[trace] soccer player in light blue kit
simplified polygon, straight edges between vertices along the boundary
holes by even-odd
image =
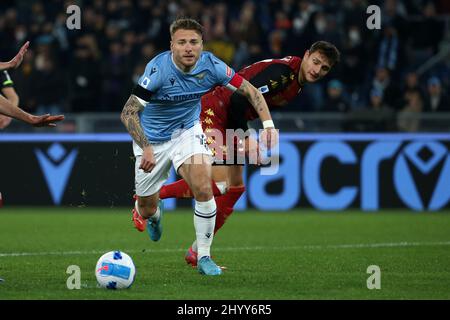
[[[202,37],[204,28],[193,19],[178,19],[170,25],[171,42],[170,50],[160,54],[150,61],[125,105],[120,117],[133,139],[133,151],[136,158],[135,173],[136,203],[133,212],[133,221],[138,231],[144,231],[146,227],[152,241],[158,241],[162,233],[162,202],[159,198],[159,190],[168,178],[172,164],[179,175],[183,177],[191,188],[195,199],[194,224],[198,248],[198,262],[197,266],[199,273],[207,275],[219,275],[223,272],[210,257],[210,248],[212,243],[215,223],[216,207],[211,185],[211,172],[212,154],[208,147],[199,121],[201,96],[217,85],[223,85],[246,96],[261,118],[264,128],[260,137],[269,147],[277,142],[278,134],[274,127],[268,107],[261,93],[247,81],[237,74],[222,61],[209,52],[202,52],[203,46]]]

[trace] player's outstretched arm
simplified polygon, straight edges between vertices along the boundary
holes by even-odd
[[[19,97],[16,92],[14,88],[12,86],[10,87],[5,87],[0,90],[2,95],[10,102],[13,106],[18,107],[19,103]],[[0,115],[0,129],[3,129],[7,127],[11,122],[12,118],[4,115]],[[3,72],[7,72],[5,69]]]
[[[278,133],[275,129],[269,109],[267,104],[261,92],[250,83],[244,79],[241,85],[237,90],[237,92],[245,96],[254,108],[262,122],[265,130],[261,134],[260,140],[270,149],[273,146],[278,142]]]
[[[140,166],[140,168],[146,172],[150,172],[156,164],[153,153],[153,150],[148,140],[140,123],[139,112],[143,110],[143,105],[141,104],[136,96],[132,94],[127,101],[122,111],[121,116],[121,120],[122,122],[133,139],[143,150],[143,154]]]
[[[47,126],[50,127],[55,127],[57,122],[64,120],[64,116],[62,115],[53,116],[49,114],[38,116],[33,115],[26,112],[20,108],[13,105],[12,103],[2,96],[0,96],[0,114],[2,114],[22,121],[37,127]]]
[[[0,62],[0,70],[2,70],[16,68],[20,65],[27,50],[29,45],[29,41],[27,41],[21,48],[14,58],[11,60],[7,62]]]

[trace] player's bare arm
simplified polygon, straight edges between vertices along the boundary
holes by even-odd
[[[265,130],[261,132],[260,141],[262,141],[269,149],[277,143],[278,139],[278,134],[277,130],[272,130],[275,128],[273,123],[269,109],[267,104],[261,92],[258,90],[250,83],[244,79],[241,85],[237,90],[237,92],[245,96],[253,106],[262,122]]]
[[[270,113],[269,109],[265,100],[261,92],[254,87],[251,83],[244,79],[241,85],[236,91],[241,94],[247,98],[258,114],[262,122],[263,121],[270,120],[272,119]]]
[[[10,69],[12,68],[16,68],[20,65],[27,50],[29,45],[29,41],[27,41],[21,48],[14,58],[7,62],[0,62],[0,70]]]
[[[143,111],[143,106],[135,95],[130,95],[129,99],[126,102],[121,114],[121,120],[127,129],[127,130],[135,142],[143,149],[143,153],[142,160],[140,166],[145,172],[150,172],[154,167],[156,163],[154,159],[153,150],[141,126],[139,116],[139,112]]]
[[[2,96],[0,96],[0,113],[16,119],[20,120],[37,127],[47,126],[50,127],[56,127],[56,122],[64,120],[64,115],[53,116],[49,114],[38,116],[33,115],[26,112],[20,108],[13,105],[12,103]]]
[[[136,143],[143,149],[151,144],[148,141],[140,124],[139,113],[143,110],[143,106],[135,95],[130,95],[130,96],[125,105],[122,111],[121,116],[121,120]]]
[[[12,87],[6,87],[1,90],[2,95],[16,107],[18,107],[19,103],[19,97],[14,88]]]

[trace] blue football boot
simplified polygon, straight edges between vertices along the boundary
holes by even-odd
[[[222,274],[222,271],[220,267],[216,265],[214,261],[208,256],[203,256],[202,258],[198,260],[197,264],[197,268],[200,274],[205,275],[211,275],[213,276]]]
[[[162,221],[163,215],[164,205],[162,200],[159,200],[159,202],[158,206],[160,210],[160,215],[159,219],[155,223],[151,218],[147,219],[147,231],[151,240],[155,241],[159,241],[161,237],[163,228],[162,227]]]

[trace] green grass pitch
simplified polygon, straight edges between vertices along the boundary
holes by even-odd
[[[275,300],[328,299],[450,299],[450,212],[416,213],[405,211],[385,211],[377,213],[364,213],[357,211],[334,212],[296,211],[278,213],[250,211],[234,213],[214,239],[212,254],[217,263],[228,268],[221,277],[203,277],[183,261],[184,254],[194,238],[192,211],[166,212],[164,218],[164,232],[160,243],[151,242],[145,233],[139,233],[133,228],[129,208],[38,208],[1,208],[0,213],[0,279],[0,299],[187,299]],[[94,272],[96,261],[104,253],[113,250],[121,250],[131,255],[137,268],[135,283],[130,289],[113,291],[97,288]],[[81,268],[81,290],[68,290],[66,284],[69,275],[66,271],[71,264]],[[367,289],[367,279],[372,275],[366,272],[369,265],[378,265],[381,271],[381,289]]]

